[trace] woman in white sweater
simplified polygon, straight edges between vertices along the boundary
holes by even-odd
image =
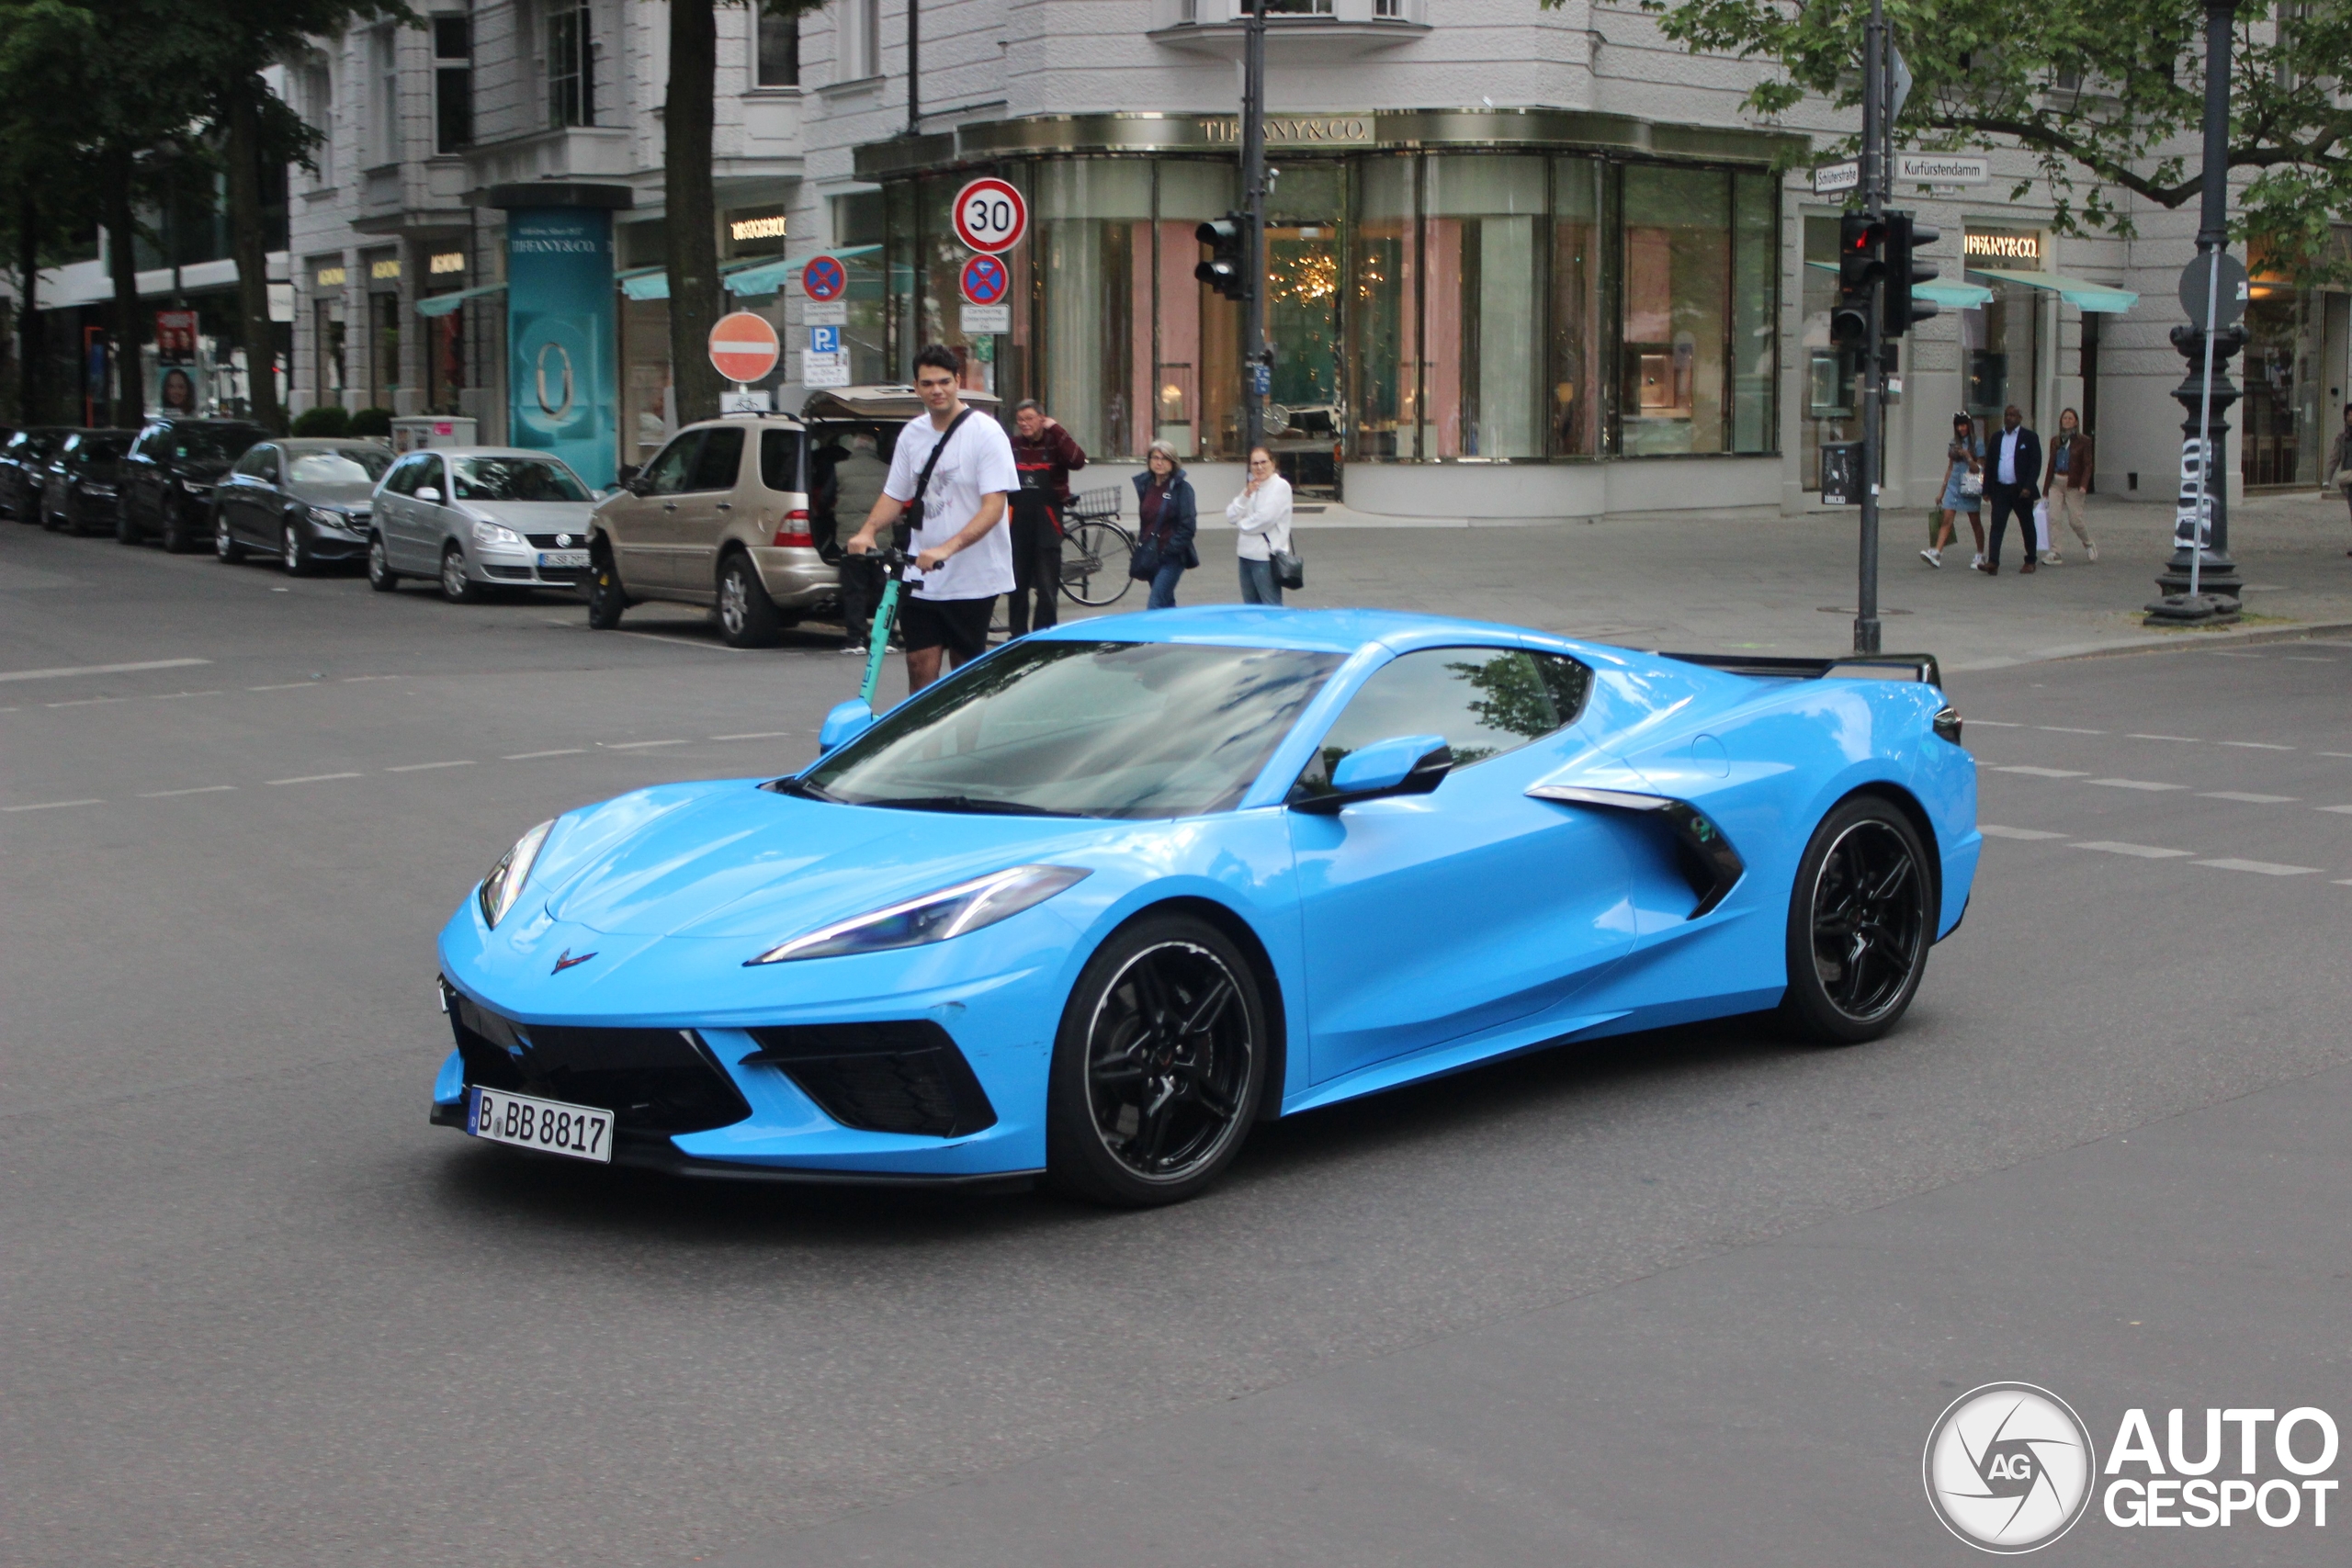
[[[1241,596],[1243,604],[1281,605],[1283,592],[1272,558],[1273,553],[1289,551],[1292,513],[1292,488],[1276,471],[1271,454],[1262,446],[1250,450],[1248,482],[1227,506],[1227,519],[1236,525]]]

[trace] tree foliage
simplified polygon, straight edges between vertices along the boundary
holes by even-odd
[[[1978,0],[1965,7],[1928,0],[1884,0],[1883,11],[1916,84],[1895,130],[1899,145],[1913,151],[2021,150],[2033,159],[2061,232],[2133,232],[2132,207],[2119,193],[2169,209],[2199,197],[2206,11],[2193,0]],[[2330,221],[2352,215],[2352,111],[2341,91],[2352,48],[2352,0],[2254,1],[2236,10],[2228,165],[2252,174],[2237,228],[2285,262],[2310,265],[2325,251]],[[1691,51],[1764,62],[1774,69],[1746,96],[1748,110],[1767,119],[1785,115],[1810,94],[1849,109],[1860,106],[1860,61],[1868,0],[1643,0],[1667,36]],[[2034,182],[2026,180],[2011,195],[2022,200]]]

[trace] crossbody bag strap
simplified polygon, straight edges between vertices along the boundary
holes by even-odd
[[[924,508],[928,484],[945,450],[965,421],[970,418],[976,411],[967,405],[955,418],[935,445],[920,475],[913,504],[919,513]]]

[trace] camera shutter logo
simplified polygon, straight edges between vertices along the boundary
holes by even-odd
[[[1952,1403],[1933,1426],[1923,1456],[1923,1478],[1929,1501],[1939,1520],[1961,1540],[1989,1553],[2016,1554],[2035,1551],[2064,1535],[2086,1510],[2097,1475],[2097,1454],[2087,1429],[2073,1409],[2051,1392],[2023,1382],[2000,1382],[1973,1389]]]

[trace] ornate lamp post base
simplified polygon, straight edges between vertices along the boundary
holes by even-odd
[[[2205,626],[2233,624],[2240,619],[2241,606],[2238,598],[2203,592],[2193,594],[2178,591],[2148,604],[2143,624],[2152,627]]]

